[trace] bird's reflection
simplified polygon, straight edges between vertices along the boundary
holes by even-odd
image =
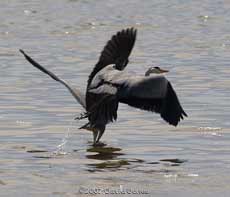
[[[87,150],[86,158],[90,159],[91,163],[87,164],[87,171],[94,172],[109,170],[110,171],[114,171],[128,169],[136,169],[136,171],[142,171],[147,173],[150,172],[162,172],[162,170],[163,169],[157,169],[160,167],[168,167],[179,166],[183,163],[188,161],[187,160],[175,158],[172,158],[162,159],[158,161],[146,161],[141,159],[131,158],[125,158],[121,148],[118,148],[106,145],[106,144],[101,143],[96,146],[90,146]],[[154,166],[157,168],[149,170],[150,166]],[[166,169],[166,171],[163,170],[164,172],[172,170]],[[99,159],[102,162],[98,162]]]
[[[99,171],[104,169],[117,170],[124,166],[126,166],[130,165],[130,162],[128,160],[119,158],[118,157],[125,154],[123,153],[121,148],[112,147],[104,144],[102,145],[96,146],[92,146],[87,149],[87,153],[86,157],[89,159],[97,160],[101,160],[104,162],[96,163],[92,163],[88,164],[88,167],[90,167],[89,171]]]
[[[117,148],[109,146],[108,146],[105,144],[97,146],[92,146],[87,149],[87,153],[86,157],[89,159],[106,160],[113,160],[120,156],[125,154],[121,152],[122,150],[121,148]]]

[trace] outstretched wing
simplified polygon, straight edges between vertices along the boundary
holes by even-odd
[[[120,31],[109,40],[102,51],[98,62],[89,76],[86,94],[86,110],[89,114],[89,119],[92,124],[106,124],[116,119],[117,115],[118,102],[116,96],[107,92],[104,94],[93,93],[89,91],[92,84],[91,83],[98,72],[104,68],[109,65],[114,64],[117,70],[122,70],[128,63],[128,58],[131,52],[135,42],[137,30],[133,28],[127,28],[127,29]],[[109,89],[107,86],[105,89]],[[110,110],[113,109],[113,111]]]
[[[167,81],[164,77],[165,82],[163,82],[161,78],[157,78],[154,80],[149,80],[150,83],[143,84],[140,82],[134,89],[135,89],[135,93],[129,94],[129,93],[124,97],[120,99],[120,102],[122,102],[134,107],[144,110],[155,112],[160,114],[163,119],[167,122],[172,125],[177,126],[180,120],[181,120],[186,116],[187,118],[187,115],[183,109],[175,92],[172,86],[169,81]],[[152,92],[151,90],[144,92],[142,91],[146,87],[151,87],[152,83],[159,83],[159,87],[161,87],[161,83],[165,84],[162,90]],[[130,88],[133,92],[132,88],[132,84]],[[128,89],[126,89],[122,91],[126,91]]]
[[[78,89],[74,88],[68,84],[63,80],[58,77],[53,73],[42,66],[34,60],[29,56],[22,50],[20,49],[19,51],[23,54],[27,61],[31,63],[32,65],[48,75],[53,79],[59,82],[65,86],[75,98],[83,107],[84,108],[86,108],[85,99],[85,97]]]
[[[130,54],[135,43],[137,30],[133,28],[128,28],[121,31],[120,31],[109,40],[102,51],[98,62],[89,76],[88,83],[88,88],[93,78],[96,74],[99,71],[108,65],[112,64],[116,64],[116,69],[121,70],[128,64],[128,58]]]
[[[97,86],[89,90],[90,93],[100,96],[101,95],[110,95],[110,97],[116,98],[117,102],[121,102],[140,109],[155,112],[161,114],[161,117],[171,125],[177,126],[178,122],[182,119],[187,115],[181,106],[176,94],[171,85],[169,81],[163,76],[152,76],[146,77],[129,75],[125,75],[120,71],[112,71],[110,75],[108,75],[108,71],[101,75],[100,76],[102,82]],[[107,113],[111,114],[115,113],[113,110],[118,108],[113,107],[112,102],[107,109]],[[95,110],[100,110],[99,104]],[[104,119],[108,120],[105,115]]]

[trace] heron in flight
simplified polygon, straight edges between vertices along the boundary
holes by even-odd
[[[93,145],[98,144],[105,130],[107,124],[116,120],[117,118],[117,112],[119,103],[123,103],[142,110],[159,113],[162,118],[171,125],[177,126],[180,120],[187,116],[181,105],[175,92],[171,84],[161,73],[169,72],[158,67],[151,67],[142,75],[135,75],[124,70],[129,61],[129,56],[135,43],[137,30],[133,28],[127,28],[116,33],[107,43],[102,51],[97,63],[89,76],[85,94],[58,77],[53,73],[42,66],[20,49],[20,51],[31,64],[45,73],[55,80],[63,84],[81,105],[85,109],[86,113],[77,118],[79,119],[88,118],[88,123],[79,128],[93,131]],[[157,75],[149,75],[154,72]]]

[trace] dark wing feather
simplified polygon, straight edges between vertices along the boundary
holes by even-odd
[[[112,37],[107,43],[101,53],[101,55],[98,62],[89,76],[88,83],[88,87],[87,85],[88,88],[93,78],[96,74],[99,71],[108,65],[113,64],[115,64],[117,69],[120,70],[124,68],[127,65],[129,56],[135,43],[137,30],[133,28],[128,28],[125,30],[119,31],[117,34],[112,36]]]
[[[116,95],[117,91],[116,87],[113,87],[109,84],[104,84],[94,89],[90,89],[89,93],[88,91],[88,96],[91,97],[96,100],[89,110],[88,111],[89,117],[88,117],[92,125],[102,124],[106,124],[110,122],[112,122],[117,119],[118,100]]]
[[[143,110],[159,113],[161,112],[162,104],[162,99],[146,99],[133,97],[131,98],[122,99],[121,102],[129,105],[130,106],[141,109],[142,110]]]
[[[168,84],[166,96],[163,101],[163,103],[161,111],[161,117],[170,124],[177,126],[178,122],[186,116],[187,118],[187,115],[180,104],[180,103],[175,92],[172,87],[172,86],[169,81]]]
[[[176,94],[171,85],[169,81],[167,84],[167,88],[165,96],[162,98],[145,98],[136,96],[129,97],[128,95],[127,97],[120,100],[123,103],[125,103],[133,107],[135,107],[143,110],[150,111],[158,113],[160,113],[162,118],[167,122],[172,125],[177,126],[180,120],[184,118],[184,116],[188,116],[187,115],[181,106]]]
[[[136,36],[136,29],[132,28],[128,28],[128,29],[120,31],[109,40],[102,51],[98,62],[95,66],[89,77],[88,82],[86,96],[86,109],[89,114],[89,120],[91,125],[104,124],[111,122],[117,118],[117,114],[118,102],[117,98],[114,93],[108,92],[104,94],[98,89],[99,92],[95,93],[89,92],[90,86],[93,79],[98,72],[107,66],[111,64],[116,64],[116,69],[121,70],[126,66],[128,62],[128,58],[131,52],[135,42]],[[105,89],[110,91],[110,86],[103,86]]]
[[[107,94],[93,95],[93,93],[90,93],[90,96],[93,96],[93,98],[97,98],[98,97],[99,102],[96,102],[95,105],[93,105],[91,110],[88,111],[89,116],[88,117],[91,124],[92,125],[99,125],[97,124],[103,125],[101,124],[105,125],[109,123],[110,122],[112,122],[117,119],[118,100],[117,100],[116,96]]]

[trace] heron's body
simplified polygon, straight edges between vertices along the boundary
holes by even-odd
[[[94,77],[92,82],[89,88],[89,92],[95,92],[97,88],[102,93],[107,93],[109,94],[110,89],[105,89],[104,90],[105,86],[109,86],[111,88],[111,92],[115,87],[119,92],[118,95],[120,99],[125,98],[128,96],[133,97],[146,98],[152,98],[153,95],[156,98],[163,98],[165,95],[168,81],[167,80],[163,75],[158,75],[144,76],[144,74],[140,75],[136,75],[133,73],[131,73],[124,71],[117,70],[114,65],[109,65],[102,70],[98,72],[96,76]]]
[[[150,75],[150,73],[161,73],[162,70],[158,67],[151,68],[144,74],[135,75],[124,70],[128,63],[128,58],[134,45],[136,37],[136,30],[132,28],[128,29],[119,32],[108,41],[102,52],[98,62],[89,76],[88,82],[85,95],[78,90],[74,88],[64,81],[29,57],[24,51],[20,50],[28,61],[37,68],[65,86],[82,106],[86,111],[87,115],[89,122],[80,128],[91,130],[94,136],[94,144],[98,143],[104,132],[107,124],[117,119],[117,112],[119,103],[123,103],[144,110],[159,113],[164,120],[170,124],[176,126],[181,119],[185,116],[187,116],[180,104],[176,94],[168,80],[162,75]]]
[[[162,118],[170,124],[177,126],[178,122],[186,115],[180,104],[175,92],[172,87],[169,81],[162,75],[154,75],[148,76],[140,75],[136,75],[123,71],[117,70],[114,65],[109,65],[97,73],[93,79],[90,86],[88,88],[88,96],[91,96],[95,103],[97,103],[97,107],[91,110],[89,110],[90,114],[89,118],[91,122],[92,127],[97,127],[97,125],[105,125],[110,122],[117,119],[117,111],[119,103],[123,103],[144,110],[153,112],[160,113]]]

